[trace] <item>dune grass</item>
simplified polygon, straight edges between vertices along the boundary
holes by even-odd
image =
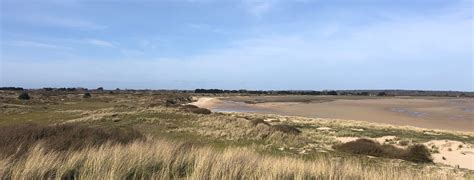
[[[31,148],[24,157],[13,161],[6,159],[1,160],[4,165],[3,178],[22,179],[62,178],[87,179],[176,179],[180,178],[189,179],[395,179],[455,179],[460,177],[448,172],[444,173],[436,172],[426,168],[412,169],[394,165],[386,164],[382,166],[376,164],[372,164],[356,158],[338,159],[323,157],[311,161],[307,161],[297,158],[264,156],[245,148],[231,148],[220,151],[207,147],[199,147],[189,143],[181,143],[149,139],[145,141],[137,141],[127,144],[116,144],[106,143],[98,147],[87,147],[78,151],[63,152],[59,151],[46,151],[44,145],[40,143]]]
[[[90,147],[99,146],[105,143],[126,143],[131,142],[137,139],[144,139],[143,135],[137,131],[132,129],[124,129],[110,128],[108,129],[77,124],[62,124],[49,126],[34,124],[16,124],[18,125],[0,126],[0,157],[10,157],[17,158],[22,156],[39,142],[43,144],[42,148],[49,151],[66,151],[79,150],[83,148]]]

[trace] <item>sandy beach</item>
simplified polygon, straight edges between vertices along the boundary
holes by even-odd
[[[252,97],[234,97],[230,100],[226,98],[200,98],[195,105],[217,111],[254,112],[284,115],[299,116],[321,118],[330,118],[354,120],[382,123],[397,125],[405,125],[425,128],[474,132],[474,100],[465,98],[428,98],[424,99],[418,98],[379,98],[357,99],[330,99],[328,98],[314,99],[310,102],[292,102],[288,99],[268,98],[257,97],[259,101],[265,100],[260,103],[245,103],[252,100]],[[302,99],[295,98],[299,101]]]

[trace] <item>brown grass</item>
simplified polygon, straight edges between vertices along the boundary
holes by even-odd
[[[398,148],[392,145],[382,145],[377,142],[367,139],[357,139],[357,140],[334,146],[334,149],[345,152],[356,154],[370,155],[371,156],[393,158],[407,160],[412,162],[429,163],[433,162],[429,150],[426,146],[419,144],[410,146],[406,149]]]
[[[145,141],[139,141],[129,144],[105,144],[98,147],[91,147],[73,152],[46,151],[43,145],[39,144],[30,149],[25,158],[15,161],[5,159],[0,162],[6,164],[3,173],[3,178],[20,179],[66,178],[83,179],[217,179],[395,179],[456,179],[454,175],[448,172],[435,171],[425,168],[418,168],[412,169],[392,164],[386,164],[382,166],[375,164],[371,164],[356,158],[334,159],[323,156],[311,161],[305,161],[297,158],[264,156],[247,149],[233,148],[220,151],[205,147],[198,147],[185,143],[170,142],[161,140],[149,140]]]
[[[89,127],[84,125],[74,124],[68,124],[48,126],[32,124],[22,124],[20,125],[0,126],[0,157],[5,157],[12,156],[19,157],[25,153],[37,143],[42,143],[42,148],[47,151],[60,151],[79,150],[88,147],[101,145],[107,142],[112,143],[127,143],[144,137],[137,131],[130,129],[108,129],[96,127]]]

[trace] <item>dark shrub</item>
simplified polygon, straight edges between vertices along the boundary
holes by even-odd
[[[46,87],[42,89],[45,91],[53,91],[53,88]]]
[[[292,126],[288,125],[280,124],[282,125],[276,125],[272,126],[272,130],[273,128],[274,130],[289,134],[297,135],[301,133],[302,132],[298,129]]]
[[[185,105],[181,108],[185,111],[194,113],[199,114],[209,114],[213,113],[209,110],[204,108],[200,108],[197,106],[188,104],[186,105]]]
[[[197,114],[209,114],[213,113],[208,109],[204,108],[194,108],[190,109],[190,112]]]
[[[29,94],[25,92],[21,93],[18,97],[18,99],[23,100],[29,100],[30,98]]]
[[[380,92],[376,95],[379,96],[387,96],[387,93],[385,92]]]
[[[335,149],[345,152],[347,152],[355,154],[362,154],[374,156],[381,156],[383,153],[383,151],[380,144],[368,139],[357,139],[357,140],[345,143],[340,145],[335,146],[334,145]]]
[[[428,148],[425,146],[421,144],[418,144],[411,146],[407,149],[403,159],[414,162],[424,163],[433,162]]]
[[[20,87],[0,87],[0,90],[4,90],[17,91],[23,91],[24,89]]]
[[[362,93],[358,93],[358,95],[365,96],[369,96],[370,95],[369,92],[360,92]]]
[[[401,159],[414,162],[418,162],[425,163],[432,162],[431,156],[428,149],[423,145],[418,144],[416,145],[410,146],[406,149],[398,148],[392,145],[382,145],[377,142],[367,139],[357,139],[357,140],[338,145],[333,146],[333,148],[340,151],[345,152],[356,154],[360,154],[381,157]]]
[[[339,94],[335,91],[329,91],[328,90],[327,95],[337,95]]]
[[[167,99],[165,103],[166,106],[172,107],[173,106],[177,106],[178,104],[176,100],[172,99]]]
[[[91,94],[87,92],[88,93],[84,93],[83,98],[91,98]]]
[[[101,145],[107,142],[113,143],[128,143],[134,140],[143,138],[143,135],[137,131],[132,129],[108,129],[96,127],[89,127],[84,125],[74,124],[70,124],[49,126],[32,124],[23,124],[19,125],[13,125],[0,127],[0,157],[6,157],[12,155],[19,157],[26,152],[37,143],[42,142],[46,151],[54,150],[58,151],[79,150],[88,147]]]
[[[183,107],[187,109],[198,108],[200,108],[198,106],[190,104],[185,105]]]

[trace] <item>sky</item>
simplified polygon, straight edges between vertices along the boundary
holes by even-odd
[[[120,0],[1,0],[1,14],[0,86],[16,86],[28,88],[61,87],[160,89],[185,89],[206,88],[272,90],[383,89],[449,90],[474,91],[473,43],[474,39],[473,0],[314,0]]]

